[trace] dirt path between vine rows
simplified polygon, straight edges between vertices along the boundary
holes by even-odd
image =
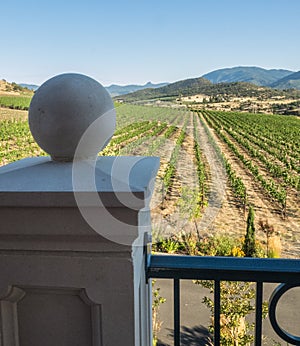
[[[210,141],[205,129],[197,116],[197,125],[198,131],[197,140],[200,147],[206,159],[209,166],[210,174],[209,190],[208,199],[208,205],[201,219],[198,223],[198,228],[203,235],[203,232],[214,233],[216,228],[218,219],[222,220],[222,216],[220,214],[226,201],[227,190],[226,181],[227,180],[226,175],[225,169],[215,149]],[[236,216],[233,212],[232,215],[227,215],[227,218],[236,219]],[[219,225],[222,226],[223,222]]]
[[[179,157],[176,166],[176,171],[173,179],[171,188],[168,192],[163,189],[163,177],[172,152],[175,146],[175,141],[181,131],[177,131],[176,137],[171,139],[167,140],[163,147],[158,148],[157,155],[160,155],[161,165],[156,181],[156,190],[153,195],[151,203],[152,215],[152,222],[154,233],[153,242],[158,237],[168,237],[181,232],[183,230],[187,232],[191,232],[195,231],[195,224],[189,220],[189,212],[188,208],[189,196],[183,196],[193,192],[197,186],[197,174],[194,156],[194,142],[193,137],[192,114],[189,114],[185,138],[179,151]]]

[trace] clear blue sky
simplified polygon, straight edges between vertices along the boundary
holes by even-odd
[[[149,81],[156,82],[173,81],[200,76],[215,69],[236,66],[258,66],[266,68],[282,68],[296,71],[300,70],[300,0],[294,0],[123,0],[2,0],[0,8],[0,40],[1,44],[0,57],[0,78],[10,81],[40,84],[54,75],[66,72],[75,72],[87,74],[106,86],[112,84],[143,84]]]

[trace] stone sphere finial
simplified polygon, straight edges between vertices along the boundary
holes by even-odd
[[[73,161],[76,152],[76,157],[81,158],[87,158],[96,156],[107,144],[113,135],[115,129],[116,119],[116,115],[113,102],[107,90],[99,83],[95,80],[82,74],[69,73],[56,76],[50,79],[40,86],[33,96],[29,109],[29,123],[30,129],[34,138],[41,148],[51,155],[52,159],[58,161]]]

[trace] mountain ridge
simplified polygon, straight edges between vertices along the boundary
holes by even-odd
[[[143,85],[133,84],[125,85],[123,86],[115,84],[110,85],[105,87],[112,97],[126,94],[140,90],[148,88],[157,88],[162,87],[170,83],[165,82],[155,84],[151,82],[147,82],[147,83]]]
[[[37,90],[39,87],[40,86],[33,84],[19,83],[17,84],[24,88],[26,88],[33,91]]]
[[[140,90],[147,88],[158,88],[169,84],[168,82],[158,83],[152,83],[150,81],[143,85],[136,84],[122,85],[112,84],[108,86],[105,86],[106,90],[109,92],[112,97],[127,94],[135,91]],[[34,84],[18,83],[20,86],[34,91],[38,89],[39,87],[40,86]]]
[[[165,97],[177,97],[180,95],[184,96],[189,95],[191,90],[198,92],[202,92],[203,88],[213,85],[210,81],[201,77],[197,77],[199,78],[194,78],[178,81],[156,89],[148,88],[141,90],[136,91],[132,93],[124,95],[120,95],[122,99],[128,99],[133,100],[137,97],[138,98],[142,98],[147,99]]]
[[[115,100],[128,102],[145,101],[170,100],[179,99],[182,97],[197,95],[203,95],[206,99],[207,97],[216,101],[229,99],[233,97],[257,97],[264,99],[275,97],[287,97],[285,96],[300,98],[300,90],[293,89],[286,91],[269,87],[258,86],[252,83],[242,82],[220,83],[214,84],[205,78],[199,77],[200,78],[189,79],[172,83],[164,87],[154,89],[148,88],[124,95],[119,96],[114,98]]]
[[[191,95],[191,91],[196,93],[200,93],[213,86],[224,83],[235,83],[239,82],[244,83],[250,83],[257,86],[266,87],[270,87],[276,89],[296,89],[300,90],[300,71],[298,72],[282,69],[267,69],[255,66],[237,66],[226,68],[218,69],[205,74],[200,77],[182,80],[171,83],[165,82],[156,84],[149,82],[143,85],[136,84],[122,85],[113,84],[105,87],[112,97],[116,97],[128,95],[139,97],[143,95],[147,98],[152,97],[156,98],[166,94],[170,96],[173,96],[181,94],[187,95]],[[39,86],[32,84],[19,83],[20,86],[25,87],[32,90],[36,90]],[[224,88],[228,88],[228,86],[222,85],[216,89]],[[136,95],[135,93],[141,91],[141,93]],[[244,88],[245,84],[240,86]],[[234,86],[231,84],[230,88]],[[203,89],[204,85],[207,86]]]
[[[293,88],[298,89],[300,90],[300,71],[293,73],[292,74],[282,78],[273,83],[271,86],[272,87],[280,89],[289,89]]]
[[[123,100],[133,101],[134,98],[147,100],[152,99],[171,97],[190,96],[198,94],[204,94],[209,96],[224,95],[251,96],[251,93],[260,94],[267,94],[270,96],[282,96],[282,90],[291,88],[300,90],[300,71],[299,73],[283,69],[272,69],[268,70],[260,67],[250,66],[241,66],[216,70],[197,78],[186,79],[172,83],[160,88],[152,89],[147,88],[130,94],[123,95]],[[279,80],[282,83],[276,84]]]
[[[260,67],[254,66],[238,66],[236,67],[224,68],[212,71],[208,73],[203,75],[202,77],[208,79],[214,84],[223,82],[227,83],[234,82],[248,82],[260,86],[270,86],[278,80],[286,77],[294,73],[294,71],[287,70],[283,69],[265,69]]]

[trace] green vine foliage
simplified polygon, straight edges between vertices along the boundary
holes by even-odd
[[[222,281],[221,284],[221,304],[220,329],[221,345],[224,346],[248,345],[254,341],[254,334],[253,333],[255,326],[253,322],[249,322],[249,315],[253,314],[255,310],[255,290],[254,283],[244,282]],[[211,319],[211,325],[209,326],[209,330],[212,334],[214,331],[214,322],[213,318],[214,314],[214,300],[209,296],[205,296],[203,299],[203,303],[210,309],[212,318]],[[195,281],[195,283],[200,285],[205,288],[209,289],[211,295],[214,291],[214,281]],[[263,318],[266,318],[268,307],[266,301],[263,304]]]

